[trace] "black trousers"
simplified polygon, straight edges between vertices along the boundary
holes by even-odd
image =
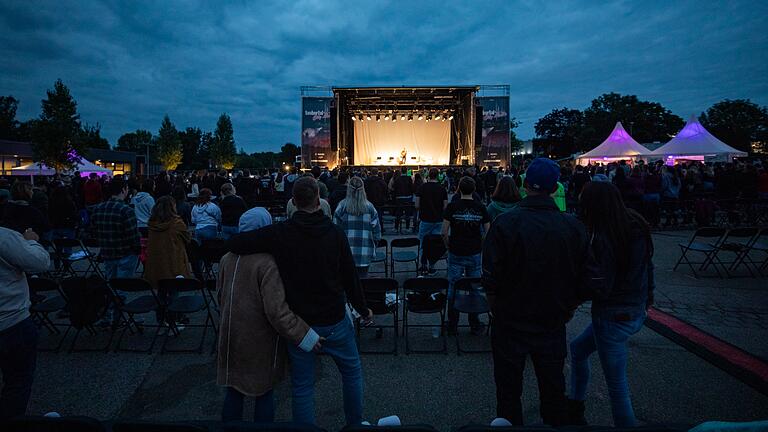
[[[0,332],[0,370],[2,371],[3,385],[0,391],[0,421],[25,414],[31,393],[36,363],[38,335],[38,330],[31,317],[26,319]]]
[[[553,426],[560,426],[568,423],[567,404],[565,393],[565,379],[563,369],[566,356],[566,344],[565,327],[553,333],[539,334],[521,333],[494,325],[491,334],[497,401],[497,416],[506,419],[516,426],[523,425],[523,419],[521,399],[523,382],[523,377],[527,356],[531,357],[537,379],[540,397],[540,413],[544,423]]]

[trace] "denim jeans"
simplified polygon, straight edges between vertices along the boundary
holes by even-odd
[[[644,312],[635,314],[630,321],[617,321],[611,317],[593,317],[592,321],[582,333],[570,343],[571,357],[571,398],[577,400],[585,400],[590,374],[589,356],[595,351],[598,353],[609,393],[615,427],[631,427],[637,425],[631,402],[626,374],[627,362],[627,340],[642,328],[646,316]]]
[[[322,344],[322,352],[329,355],[335,362],[342,378],[345,419],[347,425],[359,425],[362,421],[362,407],[363,385],[361,362],[356,343],[352,322],[346,317],[341,321],[331,326],[312,326],[313,330],[326,339]],[[292,407],[294,421],[315,424],[314,391],[316,352],[305,352],[293,344],[287,344],[291,365]]]
[[[466,256],[462,256],[448,253],[448,263],[447,276],[449,281],[448,294],[448,328],[454,328],[457,326],[460,314],[451,308],[454,292],[453,288],[456,281],[462,277],[473,278],[477,278],[481,276],[481,254]],[[475,326],[479,323],[478,314],[470,314],[469,319],[470,325]]]
[[[131,278],[135,276],[138,263],[138,256],[134,255],[130,255],[121,258],[115,259],[104,260],[104,274],[107,281],[114,278]],[[110,302],[105,318],[110,321],[113,319],[114,307]],[[116,295],[124,295],[122,291],[117,291]]]
[[[38,336],[38,329],[30,317],[0,332],[0,367],[3,384],[0,393],[0,421],[25,414],[31,394],[36,364],[36,360]]]
[[[426,235],[440,235],[442,227],[442,222],[429,222],[421,221],[419,227],[418,238],[421,243]],[[427,259],[423,252],[423,247],[420,253],[421,253],[421,262],[422,266],[427,263]],[[430,268],[434,266],[435,262],[429,262]]]
[[[239,233],[239,226],[228,226],[222,225],[221,228],[222,238],[225,240],[229,239],[230,237]]]
[[[243,421],[243,408],[245,396],[233,387],[227,387],[222,410],[222,422],[235,421]],[[255,398],[254,415],[253,422],[266,423],[270,423],[274,422],[275,403],[274,402],[273,390],[269,390],[268,392]]]
[[[204,226],[195,229],[194,234],[195,239],[202,243],[203,241],[217,238],[218,228],[215,226]]]

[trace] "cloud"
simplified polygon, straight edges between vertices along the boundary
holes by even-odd
[[[551,2],[334,2],[328,1],[266,2],[56,2],[0,0],[0,57],[7,59],[0,73],[0,94],[12,94],[21,100],[18,117],[25,119],[39,115],[39,102],[58,77],[72,89],[83,120],[102,125],[104,135],[114,144],[121,134],[139,128],[157,131],[166,112],[180,129],[192,125],[211,131],[220,112],[232,115],[237,145],[249,151],[277,149],[286,141],[299,142],[300,85],[351,85],[510,84],[512,114],[522,122],[518,135],[532,138],[534,122],[555,107],[583,108],[603,92],[616,91],[659,102],[683,117],[702,111],[722,98],[750,98],[761,104],[768,104],[768,35],[765,31],[768,3],[739,1],[709,6],[706,2],[588,2],[577,5],[567,1]]]

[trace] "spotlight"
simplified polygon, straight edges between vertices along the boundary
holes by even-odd
[[[359,120],[362,121],[363,121],[364,118],[362,114],[361,113],[358,117]]]
[[[408,117],[408,121],[411,122],[413,121],[413,115],[409,115]]]
[[[450,117],[449,115],[448,120],[453,120],[454,117],[453,114],[450,114]]]
[[[420,113],[418,116],[418,120],[423,120],[423,114]]]
[[[389,114],[385,114],[384,120],[389,120]]]
[[[431,119],[431,115],[428,115],[426,119],[426,122],[429,122]]]
[[[435,116],[435,120],[440,120],[441,117],[439,113]]]
[[[446,121],[446,117],[444,115],[442,118],[443,123],[444,122]]]
[[[357,117],[353,114],[351,117],[353,121],[356,121],[357,119]]]
[[[392,116],[392,121],[394,124],[397,120],[397,116],[396,114]]]
[[[377,114],[376,117],[376,121],[379,122],[380,122],[381,118],[380,120],[380,115]]]
[[[405,114],[401,114],[401,116],[400,120],[405,121],[406,119],[406,118]]]
[[[369,113],[366,117],[367,120],[370,121],[372,120],[371,116]]]

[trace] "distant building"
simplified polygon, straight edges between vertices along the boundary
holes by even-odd
[[[88,160],[101,167],[112,170],[113,175],[129,173],[133,173],[136,167],[136,154],[132,152],[128,152],[102,149],[88,149],[84,156]],[[33,154],[30,142],[21,142],[4,140],[0,140],[0,175],[12,175],[12,168],[28,164],[33,163]]]
[[[5,140],[0,140],[0,175],[11,175],[11,169],[23,165],[28,164],[33,162],[32,157],[32,150],[29,144],[30,143]]]

